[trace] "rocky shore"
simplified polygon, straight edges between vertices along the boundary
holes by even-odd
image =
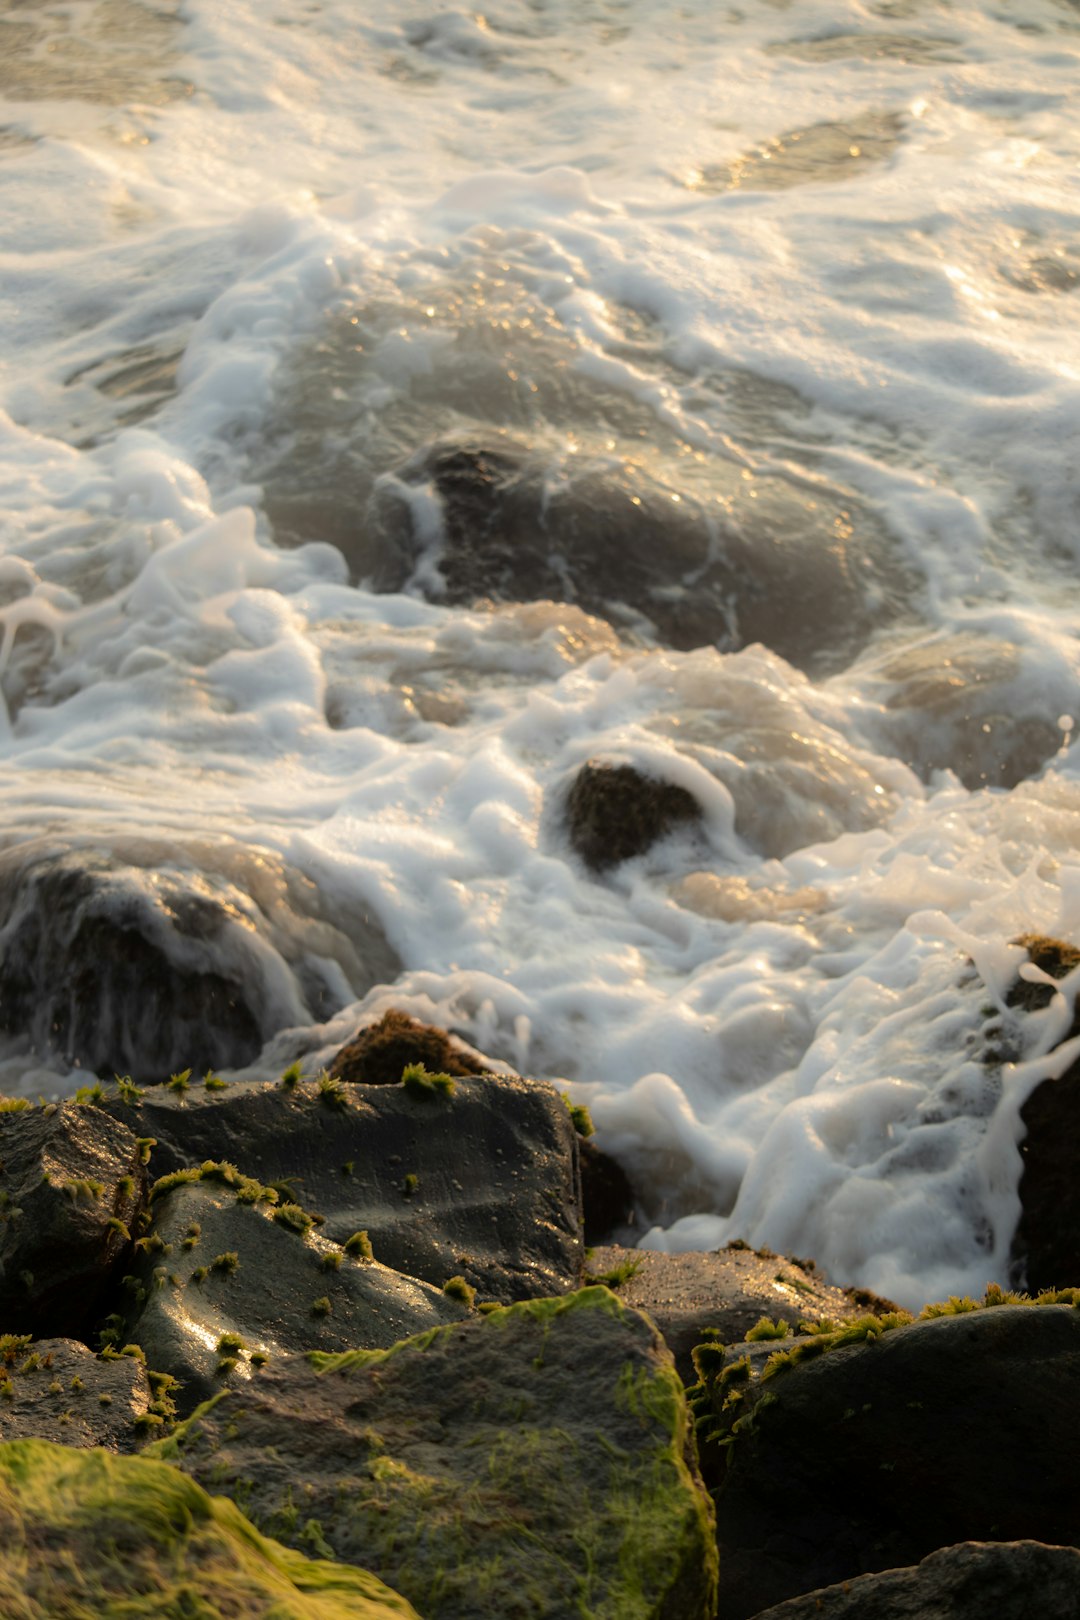
[[[625,1248],[634,1190],[591,1140],[591,1121],[549,1082],[494,1074],[454,1038],[394,1011],[359,1033],[321,1075],[288,1068],[278,1081],[95,1082],[64,1104],[0,1100],[0,1504],[6,1535],[0,1566],[0,1610],[10,1616],[380,1617],[635,1620],[884,1620],[1077,1615],[1080,1576],[1080,1491],[1070,1457],[1080,1438],[1080,1288],[1065,1241],[1077,1231],[1067,1194],[1049,1223],[1045,1191],[1062,1181],[1076,1073],[1031,1098],[1024,1186],[1035,1189],[1019,1227],[1015,1280],[1050,1282],[1037,1297],[992,1286],[981,1300],[953,1299],[913,1317],[867,1292],[834,1287],[811,1261],[732,1244],[722,1252],[668,1255]],[[1019,980],[993,1062],[1077,957],[1054,942],[1027,941],[1043,981]]]

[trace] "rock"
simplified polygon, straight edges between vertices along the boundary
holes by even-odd
[[[57,854],[51,845],[35,844],[7,852],[0,867],[0,1031],[26,1036],[35,1050],[98,1074],[129,1073],[142,1080],[162,1080],[182,1069],[239,1068],[254,1061],[266,1040],[281,1028],[327,1017],[383,977],[394,977],[398,961],[380,932],[364,917],[350,920],[353,941],[321,919],[298,916],[294,908],[310,898],[296,874],[257,869],[236,853],[223,871],[191,869],[201,856],[153,843],[124,851],[80,850]],[[258,901],[240,885],[241,877],[260,895]]]
[[[589,1261],[589,1275],[618,1289],[620,1300],[650,1315],[667,1342],[684,1382],[693,1383],[696,1378],[691,1352],[708,1330],[716,1340],[729,1345],[738,1342],[765,1317],[797,1327],[800,1321],[826,1317],[844,1320],[862,1314],[849,1292],[829,1285],[811,1262],[755,1251],[739,1243],[717,1252],[664,1253],[609,1245],[595,1249]],[[896,1308],[882,1300],[882,1308]]]
[[[81,1337],[105,1286],[131,1246],[131,1225],[145,1200],[146,1178],[139,1145],[130,1128],[97,1109],[67,1103],[0,1113],[0,1322],[7,1331],[45,1337]]]
[[[1044,1081],[1033,1090],[1019,1113],[1026,1134],[1020,1145],[1022,1168],[1019,1185],[1021,1212],[1013,1247],[1013,1260],[1019,1284],[1032,1292],[1080,1284],[1080,1180],[1076,1174],[1080,1158],[1080,1063],[1074,1063],[1058,1079]],[[1030,960],[1052,978],[1060,979],[1080,963],[1080,951],[1069,943],[1028,934],[1016,942],[1027,947]],[[1036,1011],[1047,1005],[1053,992],[1047,984],[1017,979],[1006,999],[1020,1013]],[[1080,1019],[1075,1017],[1065,1039],[1080,1033]],[[1018,1042],[1015,1054],[1010,1045],[1001,1056],[1020,1056]]]
[[[1076,1620],[1080,1590],[1080,1554],[1073,1548],[1044,1545],[1031,1540],[1000,1543],[968,1542],[936,1551],[916,1566],[863,1577],[792,1599],[758,1615],[755,1620],[989,1620]]]
[[[269,1615],[328,1620],[419,1620],[409,1604],[366,1572],[309,1558],[260,1537],[232,1502],[208,1494],[176,1468],[149,1456],[119,1457],[103,1450],[75,1450],[36,1439],[0,1444],[0,1517],[4,1526],[4,1554],[0,1564],[0,1612],[16,1620],[53,1620],[58,1615],[92,1615],[102,1620],[148,1620],[161,1616],[198,1616],[200,1620],[262,1620]]]
[[[257,1524],[288,1541],[296,1540],[298,1520],[311,1515],[335,1558],[365,1563],[411,1600],[427,1620],[463,1620],[485,1614],[504,1620],[560,1620],[572,1614],[687,1620],[713,1620],[715,1557],[708,1500],[697,1474],[681,1385],[654,1327],[604,1289],[589,1289],[561,1300],[530,1301],[405,1342],[386,1353],[283,1358],[268,1365],[244,1391],[203,1409],[167,1444],[178,1463],[200,1481],[239,1497]]]
[[[368,1231],[376,1259],[395,1270],[440,1286],[451,1276],[461,1275],[486,1298],[506,1301],[563,1292],[580,1285],[583,1256],[576,1137],[568,1110],[554,1087],[513,1077],[458,1078],[452,1096],[395,1086],[302,1081],[294,1085],[238,1082],[221,1092],[149,1090],[132,1104],[112,1094],[107,1105],[143,1136],[156,1138],[151,1165],[157,1175],[223,1158],[264,1183],[290,1183],[297,1202],[325,1217],[324,1236],[339,1244],[361,1229]]]
[[[264,1201],[275,1193],[234,1174],[231,1183],[210,1172],[157,1198],[141,1261],[132,1274],[136,1299],[124,1335],[142,1347],[149,1365],[180,1380],[176,1406],[184,1414],[226,1386],[251,1380],[252,1356],[278,1358],[283,1351],[386,1348],[403,1337],[468,1316],[468,1306],[433,1287],[323,1239],[299,1206]]]
[[[590,1246],[599,1245],[633,1224],[635,1218],[634,1193],[626,1173],[615,1159],[601,1150],[590,1137],[579,1137],[578,1147],[581,1167],[584,1229],[584,1242]]]
[[[130,1451],[145,1440],[156,1424],[156,1414],[151,1412],[152,1396],[145,1366],[136,1355],[114,1355],[107,1360],[94,1355],[85,1345],[66,1338],[36,1340],[11,1334],[0,1336],[0,1441],[39,1439],[76,1447],[102,1446],[114,1451]]]
[[[330,1075],[347,1083],[396,1084],[401,1081],[404,1068],[409,1064],[422,1063],[429,1071],[461,1076],[484,1073],[484,1065],[454,1043],[448,1032],[436,1026],[424,1025],[399,1009],[391,1009],[376,1022],[361,1030],[355,1038],[340,1049],[330,1066]]]
[[[914,1564],[940,1546],[958,1541],[1030,1539],[1075,1546],[1080,1539],[1080,1481],[1071,1459],[1080,1439],[1080,1312],[1066,1305],[998,1305],[891,1327],[889,1318],[851,1325],[826,1342],[823,1352],[745,1383],[714,1346],[694,1352],[706,1382],[692,1393],[704,1444],[702,1468],[714,1490],[722,1581],[718,1620],[742,1620],[785,1599],[867,1573]]]
[[[592,870],[598,871],[647,852],[655,843],[686,823],[692,825],[701,819],[701,807],[691,794],[680,786],[648,777],[634,767],[591,760],[581,767],[570,789],[566,804],[567,826],[571,846]]]

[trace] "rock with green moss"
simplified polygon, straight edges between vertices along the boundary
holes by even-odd
[[[73,1450],[44,1441],[26,1440],[0,1444],[0,1516],[4,1529],[0,1566],[0,1613],[12,1620],[84,1620],[157,1620],[166,1615],[197,1620],[375,1620],[418,1620],[409,1603],[362,1570],[308,1558],[260,1536],[231,1501],[211,1497],[180,1471],[151,1457],[119,1457],[103,1450]]]
[[[553,1086],[516,1077],[458,1076],[453,1094],[422,1095],[402,1085],[340,1084],[330,1093],[310,1078],[291,1084],[236,1082],[224,1092],[149,1090],[131,1106],[110,1091],[105,1106],[143,1136],[155,1138],[151,1168],[156,1176],[224,1158],[263,1183],[287,1184],[296,1202],[325,1216],[324,1235],[339,1243],[366,1229],[379,1262],[440,1287],[449,1276],[460,1275],[485,1299],[512,1300],[562,1293],[580,1285],[582,1274],[581,1190],[576,1134],[565,1104]]]
[[[445,1073],[453,1077],[484,1073],[485,1065],[468,1051],[443,1028],[422,1023],[399,1009],[390,1009],[377,1021],[366,1026],[337,1052],[330,1066],[331,1076],[348,1083],[395,1085],[401,1083],[403,1072],[409,1065],[422,1064],[428,1071]]]
[[[7,1331],[46,1336],[82,1338],[103,1289],[132,1246],[131,1226],[145,1201],[146,1177],[135,1136],[128,1126],[93,1107],[67,1103],[0,1114],[0,1325]]]
[[[467,1316],[468,1306],[430,1285],[348,1252],[322,1237],[310,1215],[299,1206],[274,1201],[276,1194],[254,1182],[214,1166],[198,1180],[181,1180],[153,1200],[153,1223],[144,1237],[126,1289],[125,1336],[142,1345],[150,1366],[179,1379],[178,1408],[184,1413],[228,1383],[243,1387],[252,1375],[252,1355],[276,1357],[289,1350],[388,1347],[403,1336]]]
[[[674,1354],[679,1372],[688,1383],[695,1380],[692,1352],[708,1330],[725,1344],[741,1340],[765,1315],[794,1331],[802,1318],[828,1316],[846,1320],[864,1311],[851,1292],[830,1286],[812,1262],[754,1250],[740,1243],[715,1252],[670,1254],[610,1245],[595,1249],[587,1262],[589,1274],[617,1289],[621,1299],[652,1316]],[[880,1301],[881,1308],[891,1308],[891,1302]]]
[[[154,1425],[150,1408],[155,1403],[144,1363],[138,1357],[115,1355],[104,1359],[93,1354],[85,1345],[69,1339],[29,1340],[27,1336],[0,1335],[0,1441],[43,1439],[74,1447],[103,1446],[116,1451],[132,1451],[145,1442]]]
[[[788,1601],[758,1615],[755,1620],[991,1620],[1075,1620],[1080,1606],[1080,1551],[1027,1540],[1001,1543],[963,1543],[934,1552],[914,1568],[894,1569],[848,1581]]]
[[[406,1341],[387,1352],[284,1358],[273,1362],[240,1393],[223,1393],[160,1448],[209,1488],[233,1495],[264,1531],[296,1544],[313,1518],[334,1556],[370,1568],[407,1595],[427,1620],[465,1620],[480,1615],[522,1620],[713,1620],[717,1569],[710,1505],[698,1474],[684,1394],[669,1353],[650,1322],[602,1287],[567,1296],[523,1303]]]
[[[1074,1303],[1014,1304],[998,1290],[989,1291],[985,1307],[959,1299],[927,1319],[869,1317],[791,1342],[760,1340],[744,1349],[705,1345],[695,1353],[704,1381],[689,1394],[697,1414],[703,1471],[714,1492],[722,1576],[720,1620],[742,1620],[786,1599],[870,1572],[915,1564],[942,1544],[971,1540],[1032,1539],[1080,1546],[1080,1478],[1072,1460],[1080,1443],[1080,1311]]]

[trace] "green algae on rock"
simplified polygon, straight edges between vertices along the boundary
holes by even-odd
[[[418,1620],[410,1604],[364,1570],[310,1559],[260,1536],[231,1500],[212,1498],[182,1472],[150,1456],[119,1457],[101,1449],[76,1450],[37,1439],[0,1443],[0,1516],[4,1529],[0,1566],[0,1613],[13,1620],[141,1620],[168,1615],[188,1615],[199,1620],[399,1620]]]
[[[223,1391],[154,1451],[235,1498],[263,1530],[293,1544],[304,1541],[312,1520],[335,1557],[371,1568],[408,1596],[427,1620],[461,1620],[481,1614],[516,1620],[712,1620],[717,1564],[709,1500],[701,1483],[684,1394],[669,1353],[650,1321],[600,1286],[568,1296],[527,1301],[421,1334],[387,1349],[276,1358],[240,1392]]]

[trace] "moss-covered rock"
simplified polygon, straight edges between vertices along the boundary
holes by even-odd
[[[160,1449],[203,1482],[231,1494],[266,1532],[295,1543],[314,1519],[326,1550],[374,1570],[411,1599],[427,1620],[465,1620],[480,1615],[523,1620],[712,1620],[716,1569],[709,1502],[700,1481],[683,1390],[668,1353],[651,1323],[602,1287],[569,1296],[520,1304],[413,1338],[387,1351],[287,1358],[272,1362],[239,1394],[225,1393],[203,1408]]]
[[[571,846],[591,869],[598,871],[647,852],[655,843],[682,827],[701,822],[701,806],[684,787],[647,776],[631,765],[589,760],[580,768],[569,791],[566,804],[567,830]]]
[[[430,1071],[460,1076],[485,1072],[484,1065],[454,1042],[448,1032],[438,1026],[424,1024],[399,1009],[390,1009],[380,1019],[364,1028],[348,1043],[339,1050],[330,1066],[331,1075],[345,1082],[388,1085],[401,1083],[404,1068],[420,1062]]]
[[[260,1536],[231,1501],[212,1498],[179,1470],[149,1457],[118,1457],[102,1450],[73,1450],[41,1440],[0,1443],[0,1613],[10,1620],[148,1620],[165,1616],[195,1620],[405,1620],[417,1620],[412,1607],[378,1580],[358,1569],[310,1559]]]
[[[134,1355],[95,1356],[85,1345],[68,1339],[29,1341],[25,1336],[0,1335],[0,1441],[42,1439],[73,1447],[103,1446],[116,1451],[130,1451],[145,1443],[157,1425],[156,1399],[143,1360]]]

